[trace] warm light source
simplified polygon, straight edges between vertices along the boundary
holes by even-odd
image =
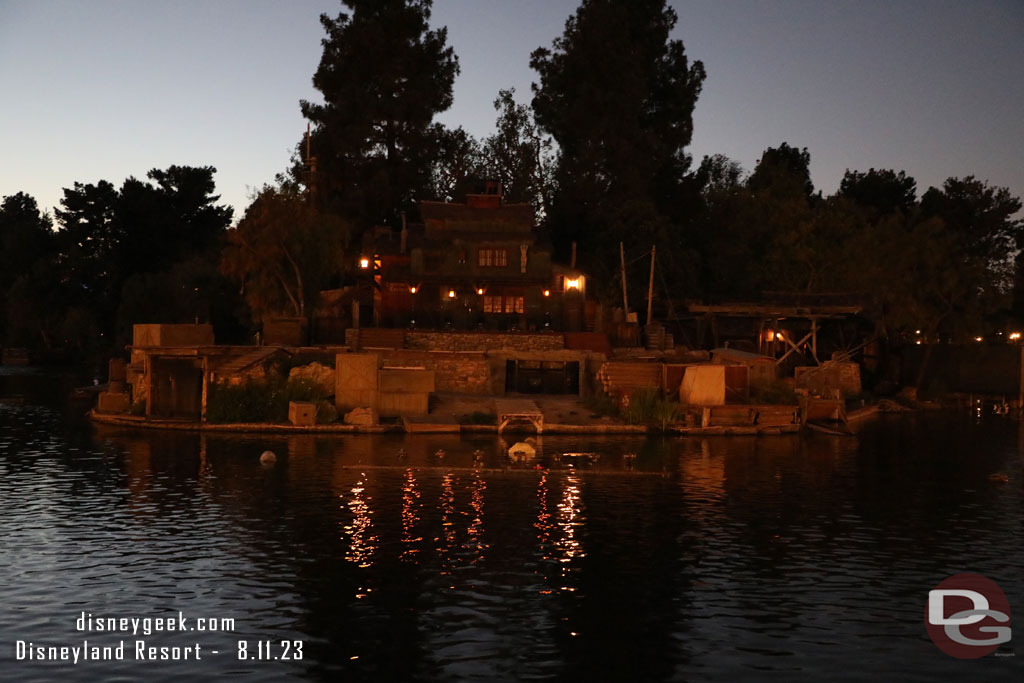
[[[550,290],[546,289],[544,290],[543,291],[543,296],[548,297],[550,296]]]
[[[918,329],[916,331],[915,329],[915,334],[921,335],[921,331],[922,330]]]
[[[566,279],[566,285],[567,289],[579,289],[580,283],[578,277],[573,279]]]
[[[775,334],[773,330],[770,329],[765,331],[765,341],[770,342],[774,341],[775,335]]]
[[[782,332],[780,331],[776,333],[776,338],[780,341],[784,341],[784,337]]]
[[[448,291],[448,298],[453,299],[456,297],[456,293],[453,289]]]
[[[1014,340],[1018,340],[1022,337],[1020,332],[1013,332],[1009,335],[1009,339]]]
[[[369,266],[369,259],[365,257],[363,257],[362,259],[361,257],[359,264],[361,269],[367,269]]]
[[[983,337],[979,336],[978,336],[973,339],[977,342],[981,342],[983,339]]]
[[[482,296],[485,292],[484,288],[478,288],[476,291],[477,294]]]
[[[410,293],[415,294],[417,291],[417,287],[415,286],[410,286]]]

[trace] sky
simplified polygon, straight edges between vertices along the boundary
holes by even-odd
[[[335,16],[343,9],[339,0],[88,0],[0,0],[0,198],[24,190],[47,211],[58,205],[64,187],[106,179],[119,186],[125,178],[172,165],[216,166],[217,191],[239,219],[251,193],[283,171],[306,126],[299,110],[299,99],[320,99],[311,82],[321,55],[319,14]],[[708,75],[694,114],[693,158],[723,153],[751,171],[765,148],[785,142],[810,151],[813,183],[827,195],[835,191],[846,169],[892,168],[917,179],[919,193],[951,176],[971,175],[1024,196],[1024,0],[671,0],[680,19],[671,37],[683,40],[689,58],[703,61]],[[574,0],[435,0],[431,24],[445,27],[461,65],[452,108],[438,119],[480,137],[493,133],[497,90],[515,86],[518,100],[528,104],[535,74],[529,67],[530,52],[551,45],[579,3]]]

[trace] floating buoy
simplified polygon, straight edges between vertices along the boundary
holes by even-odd
[[[518,442],[509,448],[508,453],[509,457],[514,460],[522,460],[534,458],[536,455],[536,449],[530,443],[523,441],[525,442]]]
[[[445,458],[446,454],[446,452],[442,449],[438,449],[434,454],[435,457],[440,460]]]
[[[276,455],[273,451],[267,450],[260,455],[259,460],[261,464],[266,465],[272,465],[276,463],[277,459]]]

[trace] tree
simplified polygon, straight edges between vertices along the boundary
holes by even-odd
[[[462,201],[460,195],[465,195],[466,186],[482,173],[483,158],[479,143],[461,127],[449,130],[440,124],[435,124],[435,133],[437,144],[437,150],[431,169],[431,185],[426,197],[441,201]]]
[[[147,175],[151,183],[129,177],[118,191],[110,182],[102,180],[94,184],[75,183],[72,188],[65,188],[60,208],[55,211],[58,221],[56,268],[63,291],[63,305],[83,320],[87,311],[99,334],[109,341],[121,341],[127,337],[132,321],[121,319],[121,326],[115,326],[124,284],[135,275],[168,272],[175,264],[216,247],[232,216],[232,208],[215,203],[220,197],[214,194],[213,167],[172,166],[165,170],[153,169]]]
[[[221,198],[215,194],[214,167],[171,166],[165,170],[153,169],[147,175],[149,184],[130,177],[122,185],[116,212],[121,241],[120,257],[124,262],[125,276],[138,272],[161,272],[197,253],[209,251],[219,246],[222,235],[231,223],[233,212],[231,207],[215,204]]]
[[[60,207],[55,212],[59,225],[57,265],[61,281],[65,286],[69,304],[75,305],[89,300],[102,319],[110,315],[116,307],[115,298],[120,286],[121,261],[119,252],[123,237],[116,215],[119,194],[111,182],[102,180],[94,184],[74,183],[72,188],[64,188]]]
[[[52,246],[53,239],[52,222],[48,214],[40,212],[36,199],[20,191],[19,193],[4,197],[0,207],[0,291],[6,290],[14,279],[27,272],[34,262],[48,253]]]
[[[46,214],[41,212],[35,199],[27,194],[20,192],[3,198],[0,208],[0,339],[6,339],[9,328],[6,318],[11,289],[14,283],[30,274],[35,264],[44,259],[52,258],[54,239],[51,218]]]
[[[507,201],[532,203],[537,216],[544,218],[550,209],[552,187],[550,175],[552,162],[552,140],[540,134],[530,108],[514,101],[515,89],[500,90],[493,106],[499,115],[496,124],[496,132],[484,141],[483,154],[487,177],[502,182],[504,195]]]
[[[902,170],[898,173],[888,169],[871,169],[865,173],[847,169],[839,185],[838,195],[848,199],[869,212],[872,217],[876,218],[896,211],[909,212],[917,205],[916,181]]]
[[[791,146],[784,141],[779,147],[766,149],[747,182],[748,187],[756,193],[763,193],[783,197],[809,199],[814,189],[810,177],[810,155],[806,148],[800,149]]]
[[[429,29],[431,0],[344,0],[352,14],[340,13],[336,19],[321,14],[321,22],[326,32],[321,60],[312,84],[323,95],[323,104],[302,100],[302,113],[314,126],[310,147],[317,163],[315,176],[307,179],[322,206],[345,217],[362,230],[377,224],[393,223],[400,210],[412,210],[430,184],[431,162],[437,147],[437,129],[431,125],[434,116],[451,106],[453,81],[458,71],[458,62],[451,47],[446,45],[446,29]],[[300,160],[308,166],[305,145],[299,145]],[[296,178],[305,177],[301,167],[292,170]]]
[[[689,209],[680,199],[690,159],[685,150],[691,140],[693,128],[692,114],[706,74],[700,61],[689,63],[682,42],[668,39],[678,17],[662,0],[584,0],[551,47],[534,50],[530,64],[538,73],[540,82],[533,85],[533,108],[539,128],[553,137],[559,150],[549,222],[557,248],[566,253],[570,242],[579,241],[583,260],[593,272],[612,269],[619,241],[647,248],[656,238],[660,253],[683,243],[679,231]]]
[[[336,216],[320,211],[303,196],[286,187],[265,186],[254,198],[237,227],[229,231],[221,262],[222,272],[231,279],[239,283],[256,318],[283,313],[305,318],[330,278],[340,272],[351,230],[349,225]]]

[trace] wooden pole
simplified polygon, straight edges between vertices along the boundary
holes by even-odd
[[[624,246],[622,242],[620,242],[620,263],[621,281],[623,297],[624,313],[628,319],[629,310],[627,294],[625,265],[624,252]]]
[[[646,324],[650,325],[652,321],[652,311],[653,291],[655,260],[655,252],[656,246],[652,244],[648,295]]]

